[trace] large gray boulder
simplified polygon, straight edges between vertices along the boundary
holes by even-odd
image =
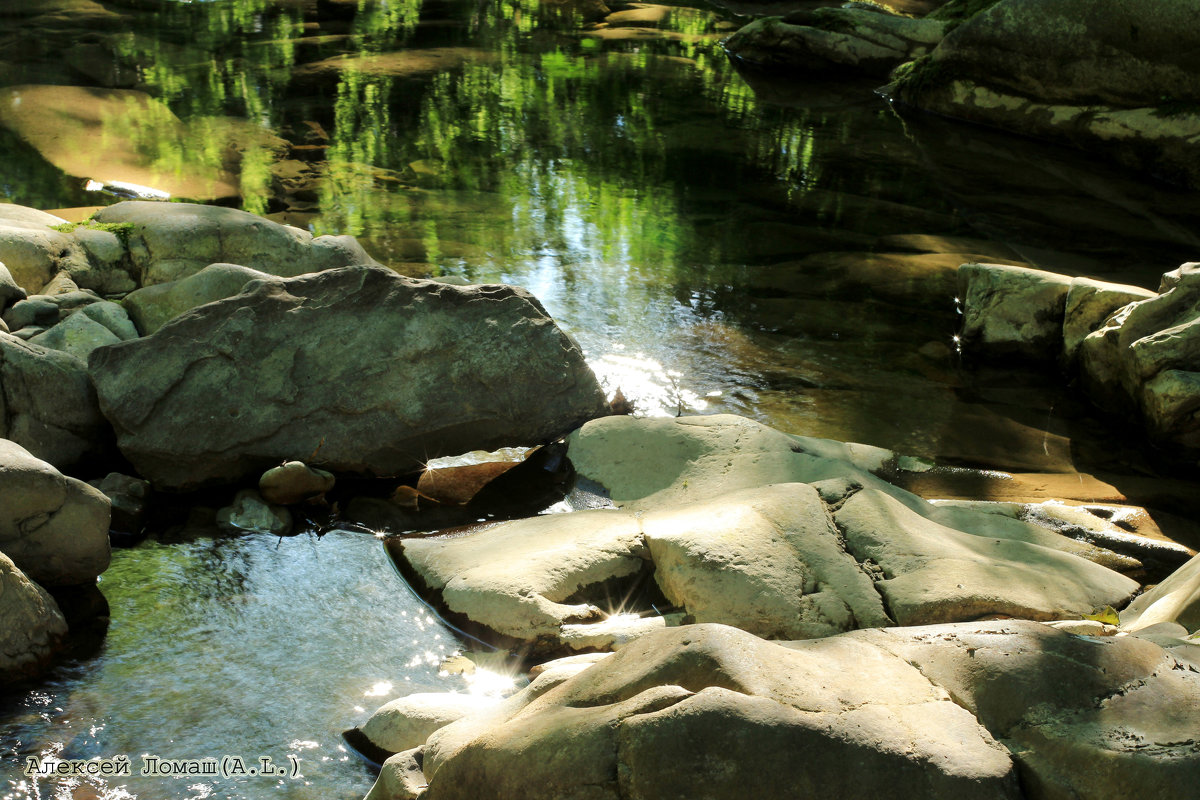
[[[1018,132],[1074,144],[1190,185],[1200,184],[1200,161],[1193,142],[1200,133],[1200,75],[1194,55],[1200,47],[1200,27],[1195,25],[1195,4],[1189,0],[1058,0],[1050,4],[1037,0],[1001,0],[954,29],[926,59],[915,63],[894,88],[899,99],[924,109]]]
[[[214,263],[193,274],[179,280],[147,286],[130,293],[121,301],[141,335],[150,335],[179,315],[198,306],[238,294],[249,281],[270,278],[268,273],[235,264]]]
[[[75,313],[46,331],[35,336],[28,340],[31,344],[65,352],[76,357],[85,362],[92,351],[99,347],[119,342],[123,340],[107,327],[84,313]]]
[[[964,349],[969,352],[977,349],[993,355],[1022,357],[1036,359],[1054,358],[1061,349],[1066,299],[1071,285],[1070,278],[1045,271],[1010,265],[969,263],[961,265],[958,272],[959,292],[963,315],[961,338]]]
[[[126,249],[120,237],[112,231],[87,223],[72,226],[59,217],[27,207],[10,204],[0,204],[0,261],[5,261],[17,283],[30,293],[40,292],[56,275],[68,275],[78,286],[106,293],[126,292],[136,287],[129,273]]]
[[[415,781],[397,781],[390,771],[412,761],[396,756],[369,797],[378,800],[406,796],[383,788],[406,786],[427,800],[522,798],[533,800],[702,797],[718,800],[749,797],[903,797],[1013,800],[1022,797],[1011,757],[974,718],[909,664],[875,647],[839,637],[779,646],[725,625],[698,625],[658,632],[548,689],[538,681],[490,710],[466,717],[431,734],[420,753],[425,790]]]
[[[7,555],[0,551],[0,687],[33,677],[42,671],[63,643],[67,632],[67,623],[53,598],[24,574]]]
[[[504,286],[455,287],[409,279],[378,267],[349,267],[296,278],[252,281],[241,294],[191,310],[148,337],[95,350],[88,361],[103,411],[116,428],[119,447],[143,475],[159,487],[180,489],[258,478],[264,470],[287,460],[302,460],[333,473],[386,476],[422,469],[428,459],[480,449],[543,442],[605,412],[604,396],[577,346],[559,330],[535,299],[522,289]]]
[[[73,355],[26,342],[12,335],[0,333],[0,435],[19,444],[35,456],[61,469],[67,469],[87,459],[103,457],[112,452],[112,434],[110,426],[100,412],[95,391],[87,373],[85,362]]]
[[[247,212],[218,206],[128,200],[102,209],[93,216],[98,223],[131,225],[126,234],[131,262],[142,287],[186,278],[214,262],[237,264],[270,274],[289,277],[347,265],[376,264],[352,236],[313,236],[307,231],[273,222]]]
[[[46,586],[89,584],[108,567],[110,556],[109,537],[110,503],[103,493],[83,482],[62,475],[52,465],[36,458],[14,442],[0,438],[0,549],[33,579]]]

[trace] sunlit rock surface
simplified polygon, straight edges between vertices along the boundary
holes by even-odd
[[[148,337],[93,351],[89,364],[103,410],[115,426],[121,451],[158,487],[185,488],[257,478],[269,467],[319,454],[313,465],[334,473],[385,476],[420,470],[428,459],[475,450],[545,442],[606,411],[604,397],[576,345],[554,324],[531,294],[513,287],[490,285],[464,288],[408,279],[379,267],[347,267],[296,278],[253,281],[238,295],[194,309]]]
[[[98,223],[128,225],[126,234],[132,265],[141,287],[187,278],[213,263],[230,263],[276,275],[289,277],[336,267],[376,263],[351,236],[313,236],[307,231],[275,223],[248,212],[222,207],[191,204],[126,201],[100,210],[93,216]]]
[[[47,664],[62,644],[67,632],[67,624],[53,598],[43,589],[28,578],[7,555],[0,551],[0,687],[36,676]]]
[[[91,583],[110,563],[109,535],[110,503],[101,492],[81,481],[62,475],[50,464],[38,459],[13,441],[0,438],[0,549],[33,579],[49,587]]]
[[[403,560],[421,588],[450,612],[509,641],[522,641],[544,650],[624,645],[585,633],[638,613],[644,617],[640,635],[680,622],[670,611],[677,608],[693,621],[730,624],[764,637],[786,639],[828,636],[857,628],[967,620],[995,614],[1045,620],[1084,615],[1102,606],[1125,604],[1138,584],[1113,570],[1138,568],[1137,560],[1017,519],[963,508],[935,506],[877,477],[892,468],[894,455],[878,448],[787,435],[742,417],[718,415],[667,419],[608,417],[590,422],[571,436],[569,454],[579,474],[606,487],[619,507],[503,523],[466,536],[403,539]],[[651,579],[669,605],[662,609],[644,593]]]
[[[838,638],[779,645],[726,626],[700,625],[665,631],[644,638],[546,692],[535,683],[487,714],[464,719],[431,734],[421,753],[426,798],[491,797],[566,798],[664,797],[672,793],[703,797],[864,796],[879,794],[933,798],[1019,798],[1016,775],[1007,752],[968,713],[902,659],[852,639]],[[378,799],[405,795],[372,793]]]
[[[1195,556],[1166,579],[1135,599],[1120,615],[1123,628],[1134,630],[1145,628],[1165,622],[1177,623],[1193,634],[1200,630],[1200,556]]]

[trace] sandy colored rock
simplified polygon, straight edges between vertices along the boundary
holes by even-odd
[[[273,275],[292,276],[343,266],[376,263],[351,236],[313,236],[307,231],[273,222],[246,212],[229,208],[182,203],[160,203],[145,201],[127,201],[101,209],[93,217],[99,223],[127,223],[133,226],[128,236],[130,259],[139,283],[142,287],[183,279],[214,263],[236,264]]]
[[[48,161],[68,175],[103,182],[118,181],[153,188],[182,199],[207,200],[239,196],[237,178],[225,171],[223,163],[212,163],[208,169],[190,164],[181,168],[172,155],[187,144],[192,131],[160,101],[138,90],[46,85],[20,85],[0,89],[0,124],[19,135]]]
[[[132,292],[122,299],[122,303],[141,335],[150,335],[174,318],[198,306],[239,294],[248,281],[270,278],[268,273],[235,264],[213,263],[193,274],[179,280],[147,286]]]
[[[527,291],[505,286],[454,287],[404,278],[380,267],[347,267],[296,278],[252,281],[241,294],[194,309],[147,337],[94,351],[88,364],[103,409],[113,423],[121,450],[155,487],[187,488],[260,477],[267,468],[319,452],[314,465],[337,474],[392,476],[421,468],[428,459],[480,449],[536,444],[558,436],[604,411],[604,396],[580,352]]]
[[[1057,619],[1090,613],[1105,606],[1121,607],[1139,587],[1133,580],[1072,554],[1017,538],[999,538],[948,528],[922,516],[883,492],[866,488],[847,499],[834,516],[846,539],[846,546],[861,562],[868,559],[881,567],[884,578],[877,584],[892,618],[900,625],[916,625],[947,621],[971,620],[993,614],[1029,619]]]
[[[470,537],[457,539],[417,538],[405,540],[402,545],[404,557],[426,588],[436,593],[450,610],[505,636],[528,641],[544,639],[556,642],[561,626],[570,622],[598,621],[606,611],[588,602],[570,602],[570,598],[581,589],[613,580],[636,576],[647,567],[647,555],[636,518],[610,509],[571,513],[569,522],[558,515],[537,517],[497,526]]]
[[[595,798],[688,796],[713,798],[807,796],[915,796],[929,798],[1020,798],[1010,757],[973,718],[902,659],[840,637],[778,646],[724,625],[695,625],[650,635],[546,692],[532,685],[484,716],[451,724],[430,736],[421,756],[428,798]]]
[[[616,504],[639,511],[712,498],[722,493],[774,483],[812,482],[831,477],[851,476],[873,484],[872,472],[887,472],[894,464],[894,454],[879,447],[785,434],[742,416],[718,415],[666,418],[606,417],[589,422],[569,438],[569,456],[579,474],[605,486]]]
[[[81,481],[64,476],[50,464],[36,458],[12,440],[0,439],[0,549],[30,578],[47,587],[91,583],[109,564],[109,501],[102,493]]]
[[[1165,580],[1135,599],[1121,613],[1122,629],[1137,630],[1165,622],[1173,622],[1184,626],[1190,634],[1200,630],[1200,554],[1190,560]]]
[[[869,576],[841,545],[840,536],[813,487],[796,483],[771,485],[722,495],[711,502],[647,513],[642,520],[645,541],[655,565],[655,580],[672,604],[682,607],[699,622],[718,622],[735,626],[765,638],[792,639],[823,637],[854,628],[892,625]]]
[[[53,598],[24,574],[6,554],[0,552],[0,686],[5,686],[34,677],[44,669],[62,644],[67,632],[67,624]]]
[[[323,470],[313,468],[299,461],[290,461],[263,473],[259,481],[259,490],[264,500],[270,503],[285,505],[295,504],[321,495],[333,488],[336,478],[330,473]]]
[[[496,704],[499,698],[480,695],[448,693],[417,693],[395,699],[378,708],[360,730],[372,743],[381,749],[394,754],[423,745],[431,733],[467,715],[478,712]]]
[[[1065,305],[1063,329],[1063,351],[1065,360],[1071,363],[1084,338],[1103,324],[1114,312],[1128,304],[1155,296],[1154,292],[1139,287],[1111,283],[1083,277],[1076,277],[1071,282]]]
[[[950,694],[1010,750],[1021,767],[1022,783],[1031,798],[1173,797],[1190,792],[1200,774],[1200,742],[1197,737],[1196,709],[1200,707],[1200,672],[1179,648],[1167,648],[1134,636],[1080,636],[1033,622],[1003,621],[864,631],[846,635],[896,654]]]

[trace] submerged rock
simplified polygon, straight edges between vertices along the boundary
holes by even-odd
[[[268,502],[255,490],[244,490],[237,493],[231,505],[218,510],[216,517],[216,524],[223,529],[235,532],[249,531],[269,533],[284,536],[292,532],[293,522],[291,514],[286,508]]]
[[[16,443],[0,438],[0,549],[34,580],[48,586],[66,586],[90,583],[107,568],[110,560],[109,538],[110,504],[101,492],[78,480],[64,476],[50,464],[36,458]]]
[[[0,687],[37,676],[60,648],[67,633],[67,623],[53,598],[43,589],[28,578],[7,555],[0,551]]]
[[[301,229],[276,223],[250,213],[230,208],[182,203],[161,203],[145,201],[127,201],[103,208],[93,216],[101,224],[125,224],[131,226],[127,234],[130,259],[139,285],[144,287],[185,278],[214,263],[236,264],[273,275],[292,276],[343,266],[376,263],[351,236],[314,236]]]
[[[454,287],[404,278],[382,268],[348,267],[297,278],[254,281],[241,294],[197,308],[145,338],[96,350],[89,363],[103,410],[113,422],[123,454],[157,487],[186,488],[258,478],[270,466],[319,454],[314,465],[334,473],[385,476],[419,470],[429,458],[553,439],[605,411],[604,396],[576,345],[562,333],[529,293],[507,286]]]

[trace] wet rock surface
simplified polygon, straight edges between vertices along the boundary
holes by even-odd
[[[7,555],[0,551],[0,686],[6,686],[34,677],[44,670],[63,643],[67,632],[67,624],[53,598],[24,574]]]

